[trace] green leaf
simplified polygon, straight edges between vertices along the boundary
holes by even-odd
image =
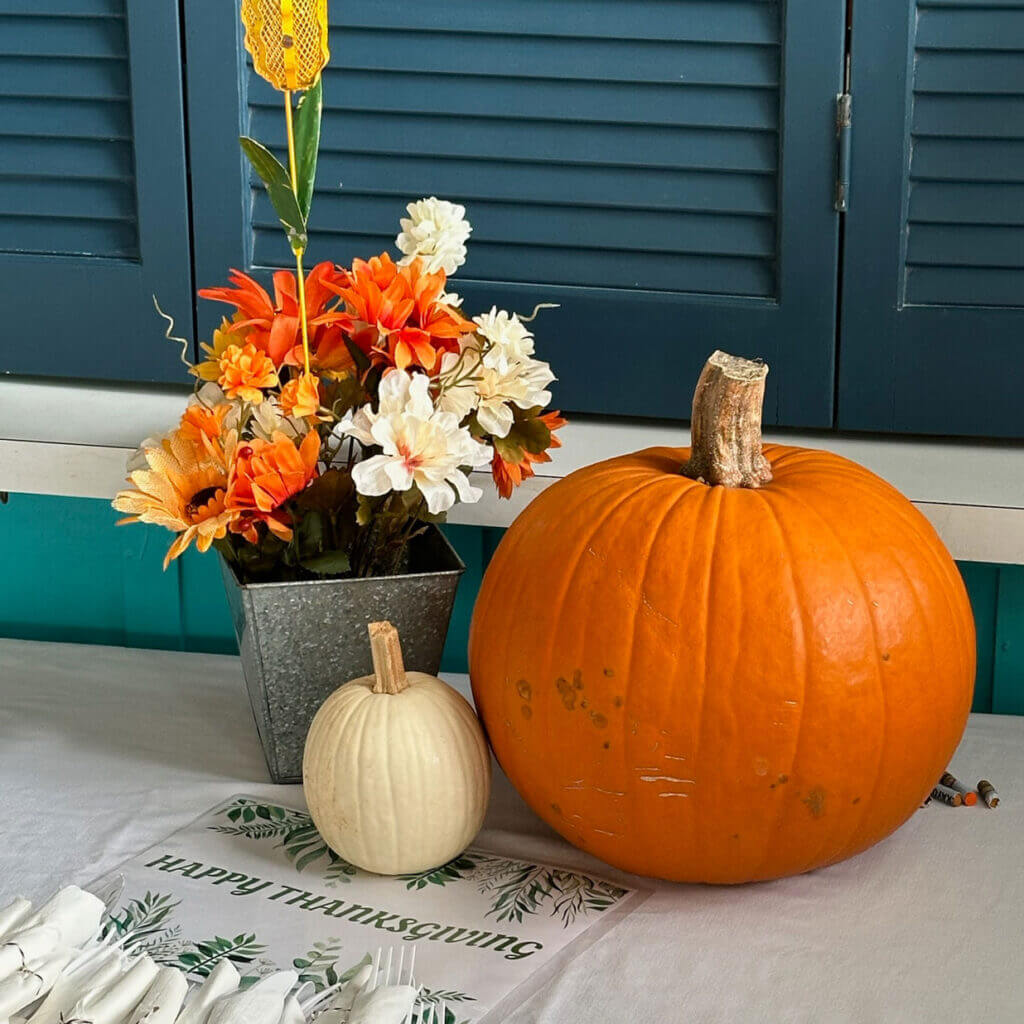
[[[315,182],[320,135],[323,102],[322,97],[322,75],[314,85],[299,99],[295,120],[295,140],[298,187],[298,203],[304,222],[308,223]]]
[[[323,553],[307,559],[303,559],[299,562],[304,568],[319,575],[338,575],[350,571],[351,567],[348,552],[341,550],[323,552]]]
[[[353,360],[360,375],[364,374],[371,367],[371,361],[364,351],[354,342],[345,336],[344,341],[349,353]]]
[[[293,252],[304,252],[307,244],[306,221],[301,211],[287,170],[267,148],[254,139],[244,136],[240,138],[241,146],[257,174],[263,182],[272,204],[284,227]]]

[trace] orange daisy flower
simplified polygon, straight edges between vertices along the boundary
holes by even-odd
[[[195,541],[199,551],[206,552],[214,541],[224,537],[235,514],[225,508],[227,477],[224,453],[220,446],[201,442],[178,429],[163,440],[159,447],[145,450],[148,467],[131,473],[129,479],[135,489],[120,491],[112,503],[115,509],[128,514],[119,524],[137,522],[156,524],[178,533],[164,560],[164,569]]]
[[[233,399],[238,398],[254,404],[264,401],[263,390],[278,386],[279,380],[273,361],[253,344],[248,342],[243,346],[233,346],[226,349],[220,359],[220,376],[217,382],[227,397]]]
[[[252,277],[233,269],[228,276],[234,287],[200,289],[200,297],[233,304],[241,315],[228,329],[232,332],[245,332],[245,339],[269,356],[276,368],[285,365],[301,365],[303,361],[301,329],[295,274],[282,269],[273,275],[274,299]],[[351,316],[328,307],[336,301],[337,289],[347,283],[348,274],[330,262],[321,262],[310,270],[305,279],[305,300],[311,352],[315,354],[321,347],[330,351],[335,362],[353,364],[341,336],[341,326],[350,324]]]
[[[291,416],[303,418],[315,416],[320,409],[320,401],[319,384],[316,377],[312,374],[301,374],[290,379],[281,390],[279,399],[281,411],[287,416]]]
[[[561,448],[561,442],[553,432],[569,422],[556,411],[552,411],[539,417],[548,427],[551,432],[551,443],[547,451],[536,454],[524,450],[522,460],[518,463],[505,462],[496,450],[491,463],[492,473],[500,498],[510,498],[514,489],[521,485],[524,480],[535,476],[534,464],[551,462],[550,449]]]
[[[425,273],[421,259],[401,268],[385,253],[368,261],[354,260],[348,283],[341,287],[326,283],[345,300],[351,321],[345,328],[353,342],[370,355],[375,362],[404,369],[415,365],[431,373],[438,365],[440,355],[447,351],[458,351],[458,338],[474,330],[474,326],[439,300],[445,289],[446,276],[442,270],[432,275]]]
[[[291,497],[303,490],[317,474],[317,465],[320,449],[320,437],[314,430],[308,433],[298,449],[285,433],[276,430],[270,441],[257,439],[239,446],[235,451],[229,476],[226,506],[237,517],[231,524],[231,532],[240,533],[253,544],[259,542],[258,523],[264,522],[268,529],[284,541],[292,538],[291,517],[282,507]]]

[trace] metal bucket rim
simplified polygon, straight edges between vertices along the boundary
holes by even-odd
[[[429,530],[442,544],[450,560],[454,561],[456,566],[438,570],[396,574],[389,576],[380,576],[281,581],[265,581],[249,583],[243,583],[239,578],[236,567],[221,556],[222,563],[229,569],[234,584],[244,590],[299,586],[350,585],[374,583],[384,580],[409,580],[426,577],[460,576],[466,571],[466,565],[443,532],[434,524],[430,524]]]

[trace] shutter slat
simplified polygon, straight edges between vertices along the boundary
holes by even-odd
[[[483,3],[478,0],[445,0],[444,5],[397,5],[391,0],[364,0],[345,9],[343,18],[335,22],[339,34],[354,29],[374,29],[383,24],[397,30],[499,34],[509,36],[604,37],[625,41],[649,39],[681,41],[690,40],[774,45],[778,39],[777,12],[770,4],[737,0],[693,0],[684,4],[663,0],[603,0],[552,4],[551,0],[519,0],[514,5]]]
[[[92,178],[111,180],[133,180],[132,150],[130,143],[114,143],[98,140],[70,139],[41,139],[9,138],[2,141],[4,160],[1,174],[6,177],[46,178],[50,177],[63,179]]]
[[[0,82],[4,83],[2,90],[4,95],[42,98],[127,100],[129,95],[128,65],[124,61],[87,59],[66,59],[45,61],[38,58],[0,56]]]
[[[496,160],[506,159],[685,168],[712,168],[725,171],[774,172],[777,161],[777,140],[772,134],[710,129],[669,129],[643,125],[598,125],[460,117],[325,111],[323,122],[323,152],[332,153],[338,147],[365,153],[390,153],[402,158],[408,152],[439,157],[462,156]],[[251,129],[258,138],[272,138],[278,118],[271,110],[254,109]]]
[[[914,184],[910,197],[909,214],[912,235],[914,222],[930,222],[983,225],[998,225],[1003,224],[1024,225],[1024,185],[996,183],[938,182],[921,182]]]
[[[965,50],[1024,50],[1024,10],[1013,8],[972,9],[968,7],[943,9],[923,7],[919,10],[916,44],[917,50],[938,49]]]
[[[0,189],[0,216],[55,217],[133,221],[135,214],[135,196],[133,183],[112,181],[45,179],[30,180],[22,179],[6,179]]]
[[[980,96],[961,96],[924,94],[915,97],[913,122],[913,132],[917,135],[948,137],[1012,139],[1024,139],[1024,96],[1014,97],[992,95]]]
[[[512,90],[502,78],[440,76],[413,73],[387,74],[356,72],[325,74],[324,89],[333,115],[345,112],[431,114],[441,109],[449,114],[537,120],[558,120],[605,123],[635,123],[641,110],[646,124],[673,126],[709,126],[774,131],[778,123],[778,102],[773,90],[700,86],[560,81],[539,79],[518,82]],[[261,78],[250,91],[251,106],[271,111],[271,118],[280,116],[281,97]]]
[[[105,17],[124,18],[124,0],[49,0],[45,4],[45,17]],[[0,0],[0,15],[41,15],[40,0]]]
[[[991,268],[937,267],[912,267],[907,270],[906,303],[912,305],[1019,307],[1024,289],[1024,270],[1012,270]]]
[[[911,168],[913,179],[922,180],[1024,182],[1024,141],[971,140],[919,138],[914,141]]]
[[[126,32],[123,20],[115,18],[59,18],[46,13],[32,16],[0,15],[0,54],[45,57],[86,57],[125,60],[127,52]]]
[[[533,202],[629,208],[773,215],[777,204],[777,186],[772,176],[765,174],[735,174],[640,167],[586,167],[584,174],[578,165],[448,159],[440,161],[411,157],[398,165],[388,156],[334,152],[320,155],[317,194],[383,194],[399,200],[399,209],[412,197],[433,194],[471,203],[490,200],[518,201],[527,194]]]
[[[522,245],[569,244],[577,248],[601,248],[610,250],[750,256],[770,258],[775,249],[775,228],[773,218],[602,209],[582,207],[532,206],[527,203],[478,203],[474,208],[474,243],[487,241]],[[345,233],[391,235],[404,211],[402,203],[390,198],[325,195],[318,198],[319,224],[336,225]],[[254,224],[274,228],[278,222],[264,190],[255,193]]]
[[[135,258],[138,253],[137,229],[134,222],[75,219],[0,216],[0,251],[8,253],[77,255],[105,258]]]
[[[1002,225],[960,225],[919,223],[915,225],[909,236],[907,258],[909,264],[920,266],[977,267],[992,267],[1024,269],[1024,233],[1014,226]]]
[[[129,104],[99,100],[67,100],[57,103],[45,99],[0,96],[0,135],[36,137],[81,138],[99,138],[114,141],[131,140],[131,113]]]
[[[368,70],[400,72],[412,69],[445,75],[496,75],[505,78],[564,78],[600,81],[680,83],[775,87],[778,83],[778,47],[659,42],[624,42],[613,40],[537,37],[521,41],[510,51],[510,39],[500,36],[447,35],[441,40],[422,33],[381,30],[338,31],[331,34],[332,67],[335,71]]]
[[[578,285],[581,276],[609,288],[638,289],[679,293],[681,280],[694,292],[727,295],[769,295],[774,285],[774,272],[761,260],[718,257],[615,252],[600,250],[578,250],[571,246],[539,248],[474,241],[472,274],[452,281],[454,289],[466,281],[521,282],[536,284],[538,301],[543,300],[545,285]],[[311,259],[328,258],[344,262],[389,248],[394,236],[337,233],[312,238],[310,249]],[[281,265],[289,254],[279,229],[267,228],[255,232],[254,263],[263,266]]]
[[[1024,52],[997,53],[978,53],[939,51],[928,51],[919,54],[916,62],[915,93],[920,94],[934,92],[957,94],[970,93],[990,94],[1001,93],[1016,95],[1024,94]]]

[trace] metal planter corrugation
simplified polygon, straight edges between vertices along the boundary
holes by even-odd
[[[433,526],[410,545],[409,571],[394,576],[298,582],[240,583],[233,568],[222,560],[222,570],[238,642],[250,701],[272,781],[279,783],[301,782],[304,742],[313,717],[325,699],[344,682],[373,672],[366,625],[386,619],[395,625],[401,638],[406,668],[437,675],[458,583],[465,566],[440,530]]]

